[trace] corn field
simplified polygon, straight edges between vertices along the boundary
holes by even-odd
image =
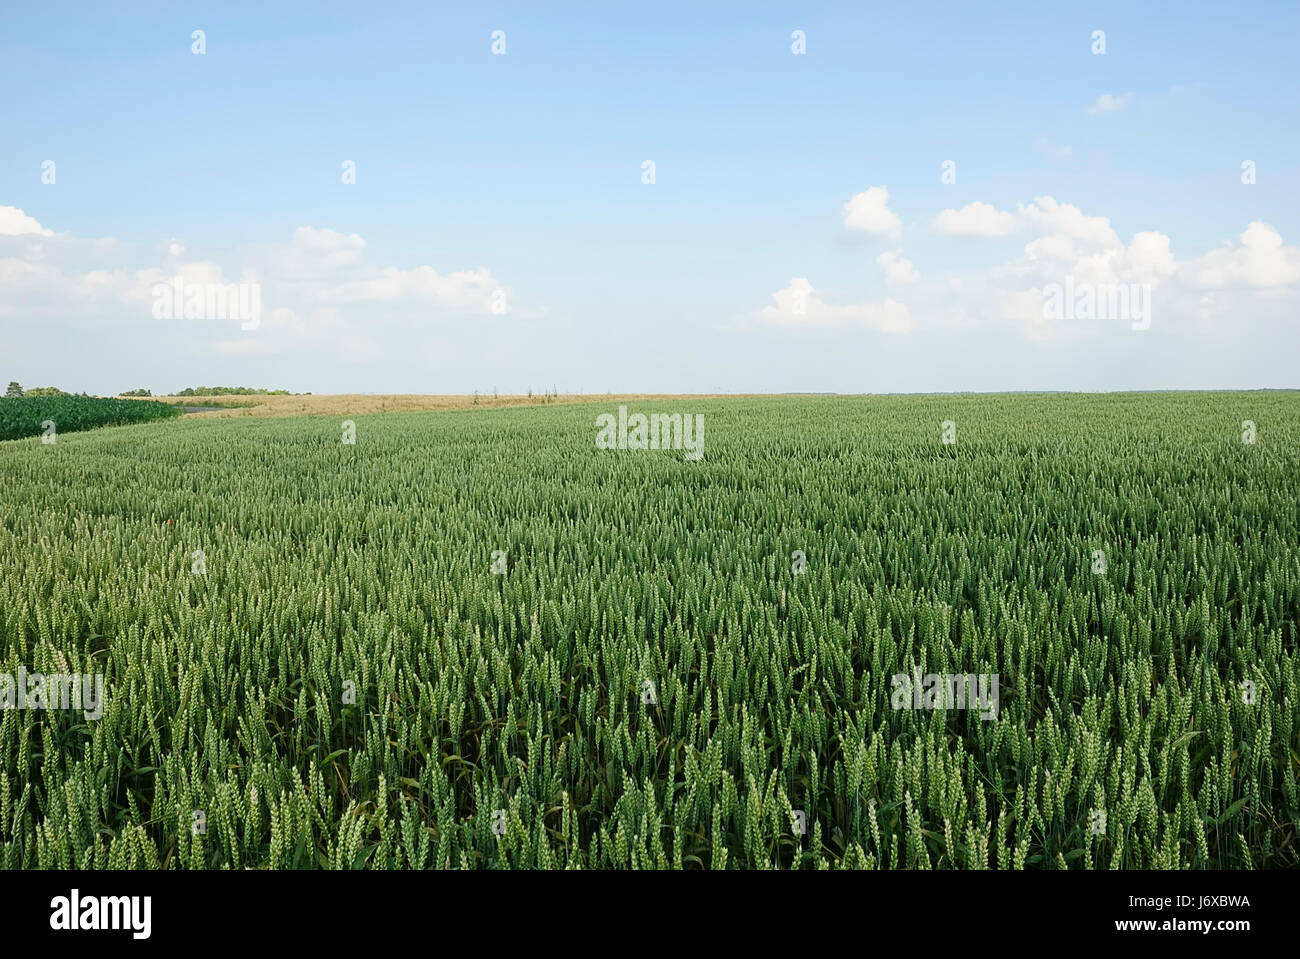
[[[354,445],[334,417],[165,421],[0,443],[0,673],[103,674],[103,712],[15,707],[0,712],[0,864],[7,868],[328,869],[1227,869],[1299,867],[1300,393],[1265,392],[646,400],[643,411],[702,414],[705,457],[688,462],[679,451],[597,450],[596,419],[610,404],[356,415]],[[915,673],[997,675],[1001,699],[995,719],[970,709],[894,708],[890,678]]]
[[[180,415],[179,410],[159,402],[69,395],[49,396],[0,397],[0,441],[50,434],[57,443],[57,433],[92,429],[104,426],[146,422],[165,419]]]

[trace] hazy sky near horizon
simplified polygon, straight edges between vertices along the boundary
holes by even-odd
[[[324,392],[699,392],[1191,389],[1300,386],[1300,76],[1293,47],[1300,30],[1300,4],[957,3],[355,4],[54,4],[0,8],[0,381],[101,393],[218,384]],[[254,330],[234,318],[158,318],[159,285],[179,276],[189,285],[256,284],[261,311]],[[1135,316],[1054,316],[1053,297],[1068,290],[1135,291]]]

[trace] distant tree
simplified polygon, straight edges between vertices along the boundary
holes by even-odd
[[[241,395],[294,395],[286,390],[272,390],[257,388],[226,386],[201,386],[194,388],[187,388],[171,395],[178,396],[200,396]]]
[[[152,395],[150,390],[142,388],[140,389],[132,390],[123,392],[117,395],[127,397],[151,397]]]
[[[54,387],[39,387],[27,389],[23,395],[30,397],[61,396],[68,395],[63,391]]]
[[[8,385],[6,392],[6,397],[21,397],[24,395],[24,391],[20,384],[15,381],[11,381]]]

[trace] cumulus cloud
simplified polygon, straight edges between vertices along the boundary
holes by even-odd
[[[944,209],[934,220],[932,225],[935,232],[948,235],[965,235],[991,237],[1006,236],[1022,228],[1022,219],[1015,214],[998,210],[990,204],[976,201],[960,209]]]
[[[1076,248],[1109,248],[1120,243],[1107,217],[1086,215],[1076,206],[1060,202],[1050,196],[1039,196],[1030,204],[1019,203],[1015,212],[999,210],[990,204],[977,201],[958,209],[944,209],[933,219],[932,228],[939,234],[991,237],[1001,237],[1028,230],[1038,235],[1031,245],[1041,247],[1044,256],[1069,257]]]
[[[876,261],[882,271],[884,282],[889,286],[913,284],[920,279],[920,274],[911,261],[903,257],[899,251],[887,251],[877,256]]]
[[[365,240],[357,234],[345,234],[326,228],[303,226],[295,230],[289,243],[265,244],[254,247],[248,258],[248,266],[253,271],[287,285],[301,286],[302,295],[312,295],[312,291],[337,283],[342,279],[352,279],[363,264],[366,246]]]
[[[1091,246],[1113,246],[1119,243],[1118,236],[1112,228],[1108,217],[1085,215],[1078,206],[1059,202],[1050,196],[1037,197],[1030,205],[1019,205],[1019,215],[1026,224],[1044,234],[1063,237]]]
[[[348,302],[379,301],[391,302],[405,299],[419,303],[436,303],[473,311],[488,312],[499,286],[486,268],[441,274],[431,267],[421,266],[409,271],[387,268],[370,277],[322,290],[319,298],[323,301]]]
[[[261,309],[259,353],[314,338],[323,349],[343,342],[377,335],[375,328],[387,322],[436,327],[441,316],[490,313],[504,291],[486,267],[440,272],[427,264],[404,270],[367,263],[364,238],[318,226],[300,226],[286,243],[254,245],[233,267],[191,254],[184,240],[174,237],[156,244],[143,265],[78,267],[70,262],[70,254],[93,260],[102,251],[119,252],[111,241],[86,241],[47,230],[35,219],[12,207],[0,207],[0,319],[45,316],[50,330],[62,328],[64,332],[111,329],[130,335],[196,342],[198,337],[232,334],[234,319],[168,321],[154,318],[154,301],[180,277],[182,288],[256,284]],[[240,354],[253,350],[219,338],[208,345],[215,353]]]
[[[347,235],[327,228],[316,228],[303,226],[295,230],[293,237],[293,248],[324,260],[331,266],[352,264],[359,260],[366,245],[364,239],[356,234]]]
[[[1277,230],[1263,221],[1252,222],[1235,242],[1193,259],[1178,259],[1170,236],[1155,229],[1138,230],[1124,241],[1109,218],[1045,194],[1004,211],[980,201],[940,212],[932,228],[941,234],[996,237],[1027,233],[1020,255],[960,276],[929,276],[926,281],[898,248],[882,252],[874,258],[886,287],[908,286],[908,305],[889,298],[873,303],[836,303],[815,289],[807,277],[794,277],[787,287],[772,294],[772,304],[741,322],[740,328],[835,330],[871,329],[887,333],[922,332],[937,322],[964,329],[1014,327],[1033,340],[1096,335],[1102,331],[1146,329],[1153,314],[1160,328],[1178,327],[1191,336],[1251,317],[1275,319],[1300,284],[1300,248],[1286,245]],[[1132,295],[1130,315],[1102,316],[1091,327],[1053,317],[1046,304],[1060,297],[1062,289],[1085,290],[1109,303],[1125,303],[1117,294],[1122,288]],[[888,229],[888,196],[881,187],[858,196],[845,208],[846,226],[852,219],[879,232]]]
[[[44,236],[53,236],[53,231],[45,228],[35,219],[29,216],[22,210],[12,206],[0,206],[0,236],[16,236],[32,234]]]
[[[1115,112],[1127,106],[1133,99],[1133,93],[1129,92],[1118,95],[1103,94],[1092,104],[1086,108],[1087,113],[1095,115]]]
[[[1169,237],[1157,231],[1137,232],[1126,246],[1105,216],[1085,215],[1078,207],[1041,196],[1031,204],[1018,207],[1024,223],[1037,234],[1024,247],[1022,257],[989,270],[990,279],[1004,288],[995,311],[1002,319],[1022,321],[1032,337],[1044,337],[1059,332],[1059,324],[1045,324],[1042,313],[1043,289],[1069,283],[1074,289],[1089,285],[1097,288],[1139,285],[1153,290],[1178,272],[1179,266],[1173,254]],[[1172,297],[1162,296],[1162,305],[1167,305]],[[1030,290],[1022,289],[1026,282],[1035,284]]]
[[[861,327],[889,333],[903,332],[911,328],[911,317],[907,306],[888,298],[880,303],[832,305],[824,301],[807,278],[791,278],[789,286],[772,294],[773,304],[763,309],[758,315],[759,322],[767,326],[788,328],[828,328]]]
[[[1169,237],[1156,231],[1143,231],[1135,235],[1127,247],[1121,244],[1094,253],[1076,256],[1072,262],[1065,260],[1068,271],[1077,281],[1097,284],[1142,283],[1155,286],[1177,271],[1177,263],[1171,250]]]
[[[1190,264],[1193,283],[1199,288],[1231,289],[1236,288],[1274,289],[1300,284],[1300,249],[1294,246],[1285,246],[1279,231],[1263,221],[1252,221],[1240,235],[1238,245],[1225,244],[1223,248],[1205,254]]]
[[[1016,290],[1001,292],[996,295],[996,307],[998,315],[1003,319],[1026,323],[1032,326],[1040,326],[1044,320],[1044,298],[1041,290],[1036,287],[1028,290]]]
[[[1156,296],[1157,314],[1162,322],[1185,326],[1199,322],[1202,332],[1233,317],[1240,323],[1263,302],[1291,296],[1300,285],[1300,247],[1286,245],[1279,231],[1263,221],[1251,222],[1235,242],[1191,259],[1177,259],[1169,236],[1157,230],[1138,231],[1126,245],[1105,216],[1086,214],[1077,207],[1048,197],[1037,197],[1032,203],[1018,205],[1017,220],[1034,234],[1018,258],[990,268],[982,275],[987,285],[985,316],[1021,322],[1032,337],[1055,335],[1061,331],[1059,323],[1044,323],[1038,305],[1043,302],[1043,290],[1069,283],[1077,289],[1089,284],[1095,289],[1143,288]]]
[[[874,235],[896,237],[901,233],[902,224],[900,218],[888,208],[888,190],[882,185],[854,195],[844,206],[842,213],[844,228]]]

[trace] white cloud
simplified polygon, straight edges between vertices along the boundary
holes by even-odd
[[[901,232],[902,224],[900,218],[888,208],[888,190],[883,186],[878,186],[854,195],[843,207],[843,225],[847,229],[860,231],[875,235],[897,237]]]
[[[37,220],[25,214],[23,210],[10,206],[0,206],[0,236],[14,236],[30,234],[36,234],[44,236],[53,236],[53,231],[42,227]]]
[[[1103,94],[1095,102],[1086,108],[1087,113],[1095,115],[1115,112],[1123,108],[1131,102],[1134,95],[1130,91],[1119,95]]]
[[[1165,279],[1176,273],[1178,266],[1170,246],[1170,237],[1155,231],[1144,231],[1136,234],[1128,246],[1119,245],[1097,252],[1059,261],[1059,265],[1079,283],[1108,284],[1122,284],[1133,283],[1157,286]]]
[[[1078,207],[1060,202],[1050,196],[1039,196],[1030,204],[1017,204],[1017,212],[1002,211],[987,203],[976,201],[960,209],[945,209],[935,217],[931,227],[939,234],[999,237],[1027,229],[1036,231],[1038,235],[1025,250],[1031,256],[1066,258],[1073,256],[1076,245],[1092,249],[1119,246],[1120,242],[1107,217],[1085,215]]]
[[[887,251],[880,254],[876,259],[877,264],[881,267],[885,284],[889,286],[913,284],[920,279],[920,275],[910,260],[903,257],[898,251]]]
[[[291,244],[258,248],[249,267],[283,299],[297,305],[288,313],[295,318],[284,325],[300,326],[308,315],[319,315],[325,305],[344,307],[383,305],[386,316],[393,317],[398,310],[426,316],[430,310],[490,313],[492,297],[502,287],[486,267],[442,273],[425,264],[408,270],[371,266],[365,262],[366,241],[360,235],[343,233],[330,229],[305,226],[295,230]]]
[[[344,234],[330,229],[305,226],[296,229],[290,243],[263,245],[255,248],[250,257],[250,266],[255,272],[287,283],[304,285],[304,292],[351,277],[352,272],[363,263],[366,241],[357,234]]]
[[[294,247],[311,254],[327,257],[337,257],[342,254],[342,262],[355,262],[366,245],[364,239],[356,234],[347,235],[327,228],[316,228],[304,226],[294,231],[293,242]]]
[[[1021,220],[1037,234],[1025,246],[1021,257],[990,269],[981,277],[989,284],[981,297],[987,318],[1020,322],[1033,339],[1065,333],[1068,328],[1053,320],[1045,323],[1035,304],[1042,303],[1045,288],[1071,282],[1077,287],[1143,287],[1150,293],[1155,315],[1161,326],[1178,326],[1185,334],[1206,337],[1253,321],[1276,320],[1300,286],[1300,247],[1285,245],[1279,231],[1266,223],[1255,220],[1240,234],[1239,241],[1192,259],[1179,260],[1174,254],[1170,237],[1156,230],[1138,231],[1126,245],[1118,236],[1107,217],[1084,214],[1078,207],[1040,196],[1032,204],[1018,206]],[[1075,325],[1072,336],[1083,330]]]
[[[1041,310],[1044,288],[1068,283],[1104,287],[1137,284],[1154,290],[1178,272],[1179,266],[1171,250],[1170,237],[1156,231],[1137,232],[1126,247],[1104,217],[1086,215],[1072,205],[1059,203],[1050,197],[1038,197],[1033,204],[1019,207],[1026,221],[1041,233],[1024,246],[1023,257],[990,270],[988,276],[996,284],[1034,282],[1035,287],[1003,293],[995,311],[1004,319],[1021,321],[1032,338],[1040,338],[1062,332],[1059,323],[1045,323]],[[1161,293],[1162,316],[1177,315],[1177,310],[1163,309],[1179,297],[1176,291]]]
[[[1192,260],[1176,258],[1170,236],[1152,229],[1137,231],[1125,243],[1107,216],[1084,212],[1080,207],[1049,196],[1038,196],[1010,211],[982,202],[943,211],[933,221],[935,231],[946,234],[998,237],[1025,230],[1029,235],[1018,257],[969,274],[922,277],[898,248],[880,253],[874,258],[887,287],[909,285],[908,305],[888,298],[878,303],[833,304],[804,277],[793,278],[787,287],[772,294],[772,303],[742,326],[811,330],[867,328],[892,333],[913,332],[923,336],[937,321],[951,329],[1017,329],[1031,341],[1104,337],[1130,332],[1142,319],[1192,338],[1212,337],[1246,322],[1276,322],[1300,283],[1300,248],[1285,245],[1276,229],[1263,222],[1251,223],[1236,242]],[[1142,316],[1101,318],[1095,323],[1064,321],[1045,315],[1046,293],[1072,283],[1075,288],[1142,288]],[[888,210],[883,189],[868,200],[863,194],[855,212]],[[880,230],[884,225],[879,217],[872,221]],[[1205,299],[1209,288],[1218,299]]]
[[[407,300],[440,304],[480,312],[490,311],[492,296],[500,287],[486,268],[441,274],[426,265],[407,271],[387,267],[377,275],[323,290],[318,297],[323,301],[350,302]]]
[[[43,229],[38,222],[13,208],[0,207],[0,225],[11,232],[0,236],[0,321],[13,324],[41,316],[50,336],[76,337],[88,330],[114,330],[124,344],[148,341],[154,346],[235,355],[308,349],[335,354],[368,338],[382,343],[392,330],[428,327],[431,335],[446,338],[455,331],[446,324],[428,321],[460,314],[490,313],[499,284],[486,267],[441,273],[427,264],[404,270],[365,263],[366,242],[361,236],[309,225],[296,229],[288,243],[253,245],[246,256],[232,265],[187,255],[186,243],[174,237],[154,245],[144,264],[103,266],[105,255],[122,253],[112,241],[86,241]],[[179,275],[184,286],[258,283],[262,317],[257,333],[239,331],[240,320],[157,320],[153,314],[155,286],[170,283]],[[249,335],[260,340],[257,349],[236,344]],[[69,254],[91,259],[84,267],[71,264]]]
[[[1045,317],[1043,292],[1037,287],[1027,290],[1015,290],[996,294],[995,305],[996,316],[1000,319],[1023,325],[1029,334],[1035,338],[1045,338],[1050,336],[1052,332]]]
[[[903,332],[911,328],[912,322],[908,307],[889,298],[880,303],[833,305],[826,303],[813,288],[808,278],[791,278],[789,286],[772,294],[774,304],[763,309],[758,315],[758,321],[769,326],[789,328],[838,327],[863,327],[889,333]]]
[[[1159,277],[1171,275],[1176,269],[1176,262],[1171,250],[1169,237],[1156,231],[1143,231],[1134,235],[1127,251],[1127,265],[1136,276]]]
[[[949,235],[965,235],[991,237],[1005,236],[1017,231],[1022,225],[1022,221],[1016,214],[998,210],[990,204],[976,201],[960,209],[945,209],[933,220],[933,228],[937,233]]]
[[[1020,217],[1030,226],[1037,228],[1045,235],[1060,236],[1092,246],[1109,247],[1119,245],[1119,240],[1107,217],[1085,215],[1078,207],[1060,202],[1049,196],[1035,197],[1033,204],[1019,206]]]
[[[5,257],[0,259],[0,284],[14,287],[30,281],[37,273],[40,267],[16,257]]]
[[[1193,282],[1197,287],[1226,289],[1237,288],[1276,289],[1300,283],[1300,248],[1283,245],[1282,237],[1275,228],[1261,221],[1252,221],[1240,235],[1238,245],[1225,244],[1223,248],[1205,254],[1191,264]]]

